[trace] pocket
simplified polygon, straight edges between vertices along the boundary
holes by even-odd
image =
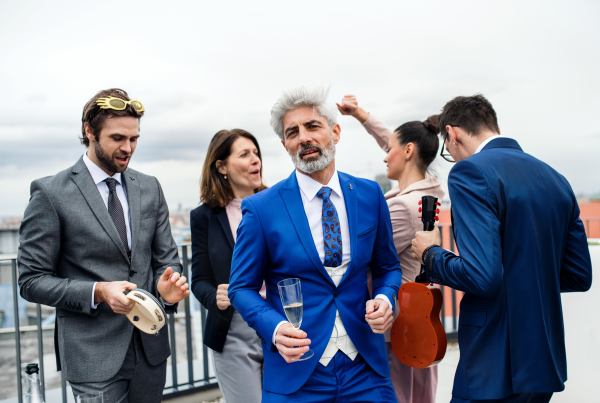
[[[459,316],[459,326],[463,325],[481,327],[485,326],[487,313],[486,311],[471,311],[461,310]]]
[[[365,231],[358,235],[358,239],[364,238],[372,233],[376,230],[377,226],[373,226],[373,227]]]

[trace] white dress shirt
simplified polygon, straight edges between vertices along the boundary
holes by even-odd
[[[112,178],[116,180],[116,192],[123,209],[124,215],[129,249],[131,250],[131,233],[129,215],[129,207],[125,188],[121,182],[121,173],[116,173],[112,176],[109,175],[92,161],[89,158],[86,152],[83,157],[83,160],[95,183],[103,200],[108,210],[108,199],[110,191],[106,182],[103,181],[108,178]],[[91,305],[92,309],[96,309],[98,305],[94,300],[96,282],[93,287],[92,294]]]
[[[476,154],[480,152],[487,144],[493,140],[497,139],[498,138],[502,136],[498,135],[494,135],[483,141],[476,150],[474,154]]]
[[[296,176],[300,190],[304,209],[306,214],[313,239],[321,262],[325,262],[324,238],[322,222],[322,214],[323,200],[317,194],[323,185],[306,175],[296,170]],[[337,287],[349,265],[351,254],[351,248],[348,218],[345,202],[337,170],[336,170],[326,186],[332,189],[330,199],[337,211],[341,230],[343,250],[342,265],[336,268],[325,267]],[[319,360],[322,365],[326,366],[339,349],[353,360],[357,356],[358,352],[346,332],[338,312],[336,311],[336,318],[330,340],[323,355]],[[280,326],[289,322],[281,321],[275,329],[272,338],[273,345],[275,343],[275,337]],[[380,294],[375,297],[387,301],[392,310],[392,306],[387,296]]]

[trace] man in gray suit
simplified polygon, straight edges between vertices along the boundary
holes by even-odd
[[[85,392],[103,391],[105,402],[160,402],[166,378],[166,361],[170,353],[166,327],[157,336],[141,333],[125,316],[135,304],[123,295],[126,290],[140,288],[150,292],[165,303],[167,311],[173,311],[177,303],[189,294],[187,280],[182,276],[176,245],[171,235],[168,209],[159,183],[155,178],[127,168],[139,137],[139,121],[145,111],[140,101],[131,101],[124,90],[112,89],[97,93],[83,108],[81,143],[87,147],[87,151],[74,166],[55,175],[33,181],[31,185],[31,197],[21,225],[18,258],[20,294],[28,301],[56,307],[56,324],[55,339],[57,364],[71,385],[75,396]]]

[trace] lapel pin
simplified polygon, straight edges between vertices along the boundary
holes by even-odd
[[[353,190],[353,188],[351,184],[349,186],[349,190]]]
[[[130,177],[130,178],[133,182],[135,179],[134,177]]]

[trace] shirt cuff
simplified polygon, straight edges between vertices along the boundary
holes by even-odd
[[[277,332],[280,326],[287,323],[290,323],[286,321],[281,321],[276,327],[273,334],[272,339],[272,344],[274,345],[276,344],[275,339]]]
[[[95,309],[97,308],[99,304],[95,304],[95,300],[94,298],[95,294],[95,290],[97,282],[96,281],[93,285],[91,300],[91,309]]]
[[[385,301],[389,304],[391,310],[392,310],[393,312],[394,308],[391,303],[389,299],[386,295],[382,294],[378,294],[374,299],[381,299]]]
[[[165,299],[161,297],[161,301],[162,301],[164,305],[168,306],[172,306],[176,304],[177,303],[170,303],[165,300],[163,300]]]

